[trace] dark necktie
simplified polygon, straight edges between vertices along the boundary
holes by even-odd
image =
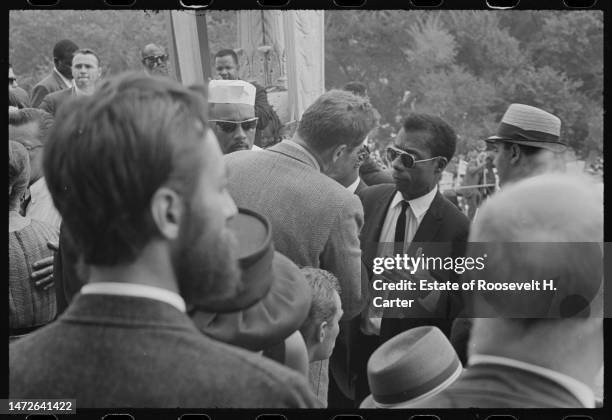
[[[394,242],[395,242],[395,254],[403,254],[406,226],[407,216],[406,214],[409,207],[409,203],[402,199],[401,206],[401,210],[396,223]]]

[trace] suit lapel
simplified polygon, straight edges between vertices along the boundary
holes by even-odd
[[[361,238],[364,264],[370,269],[370,262],[375,258],[378,251],[378,246],[383,225],[391,202],[396,192],[395,186],[389,183],[389,188],[383,189],[378,196],[368,202],[364,207],[364,217],[366,221],[361,233]]]

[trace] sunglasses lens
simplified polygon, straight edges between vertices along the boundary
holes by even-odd
[[[250,130],[255,129],[257,125],[257,120],[252,120],[254,121],[249,121],[243,122],[241,123],[243,130],[247,131]]]
[[[223,131],[227,133],[231,133],[236,129],[237,125],[236,123],[230,122],[216,122],[216,123],[221,129]]]
[[[409,168],[415,167],[414,166],[414,158],[409,154],[402,154],[401,156],[401,160],[404,167]]]
[[[399,155],[402,165],[406,168],[410,168],[414,167],[415,162],[413,156],[407,153],[396,150],[392,148],[387,148],[387,158],[389,162],[393,162]]]

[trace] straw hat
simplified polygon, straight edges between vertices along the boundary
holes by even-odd
[[[407,407],[421,400],[436,394],[446,388],[458,378],[462,371],[462,366],[454,349],[448,340],[438,328],[430,326],[412,328],[396,336],[383,344],[373,353],[368,362],[367,368],[368,380],[372,394],[363,401],[360,408],[398,408]]]
[[[496,135],[487,138],[486,142],[508,142],[546,149],[556,152],[560,152],[565,151],[567,147],[560,139],[561,120],[556,116],[541,109],[532,106],[521,104],[511,104],[506,111],[498,127]]]

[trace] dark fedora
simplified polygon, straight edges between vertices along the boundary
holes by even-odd
[[[371,356],[367,365],[368,380],[372,394],[363,401],[360,408],[403,408],[436,394],[449,386],[459,377],[463,369],[458,357],[450,342],[438,328],[430,326],[412,328],[394,337],[380,346]]]
[[[309,312],[312,297],[310,287],[299,268],[285,256],[274,250],[271,234],[271,226],[267,218],[253,211],[241,208],[230,224],[237,237],[240,249],[240,263],[242,270],[242,281],[245,286],[243,292],[237,298],[231,312],[226,311],[214,313],[196,309],[189,312],[196,325],[203,333],[220,341],[254,351],[259,351],[278,344],[301,327]]]
[[[565,151],[567,147],[560,139],[561,120],[556,116],[541,109],[532,106],[521,104],[511,104],[506,111],[502,118],[495,135],[487,138],[486,142],[507,142],[545,149],[555,152],[561,152]]]

